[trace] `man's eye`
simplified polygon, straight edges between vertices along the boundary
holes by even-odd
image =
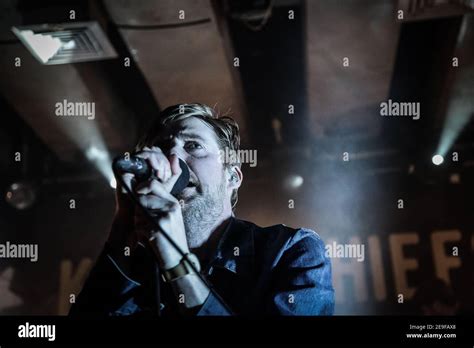
[[[185,146],[185,149],[188,150],[196,150],[204,148],[198,143],[193,141],[191,142],[187,142]]]

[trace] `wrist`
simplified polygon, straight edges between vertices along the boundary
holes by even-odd
[[[178,257],[178,258],[169,259],[165,261],[162,261],[162,263],[161,268],[166,271],[172,269],[180,264],[182,258]]]
[[[177,251],[173,250],[172,251],[168,249],[167,252],[163,252],[159,253],[159,258],[161,262],[160,266],[164,270],[168,270],[173,268],[179,265],[183,259],[183,257],[180,252],[179,254]],[[189,249],[187,247],[186,249],[180,248],[183,250],[184,254],[185,255],[189,253]]]
[[[195,254],[187,253],[174,267],[168,268],[164,268],[163,276],[166,282],[172,282],[176,280],[180,279],[189,275],[195,275],[200,272],[200,264],[199,260]]]

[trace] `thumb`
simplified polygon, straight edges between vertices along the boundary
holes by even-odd
[[[181,165],[180,167],[178,155],[173,154],[169,156],[170,165],[172,174],[171,176],[166,183],[166,188],[167,186],[168,191],[171,191],[175,183],[176,183],[182,172]]]

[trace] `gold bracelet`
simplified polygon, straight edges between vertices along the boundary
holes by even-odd
[[[191,253],[187,253],[181,260],[178,265],[170,269],[163,271],[163,278],[165,282],[170,282],[176,280],[185,276],[189,274],[196,274],[190,263],[192,263],[199,273],[200,269],[200,265],[199,260],[196,255]]]

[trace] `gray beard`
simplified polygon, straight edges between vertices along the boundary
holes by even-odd
[[[222,214],[224,207],[225,191],[224,180],[213,193],[209,188],[204,189],[204,192],[200,193],[184,205],[183,210],[183,219],[188,245],[191,249],[200,247],[203,243],[207,241]]]

